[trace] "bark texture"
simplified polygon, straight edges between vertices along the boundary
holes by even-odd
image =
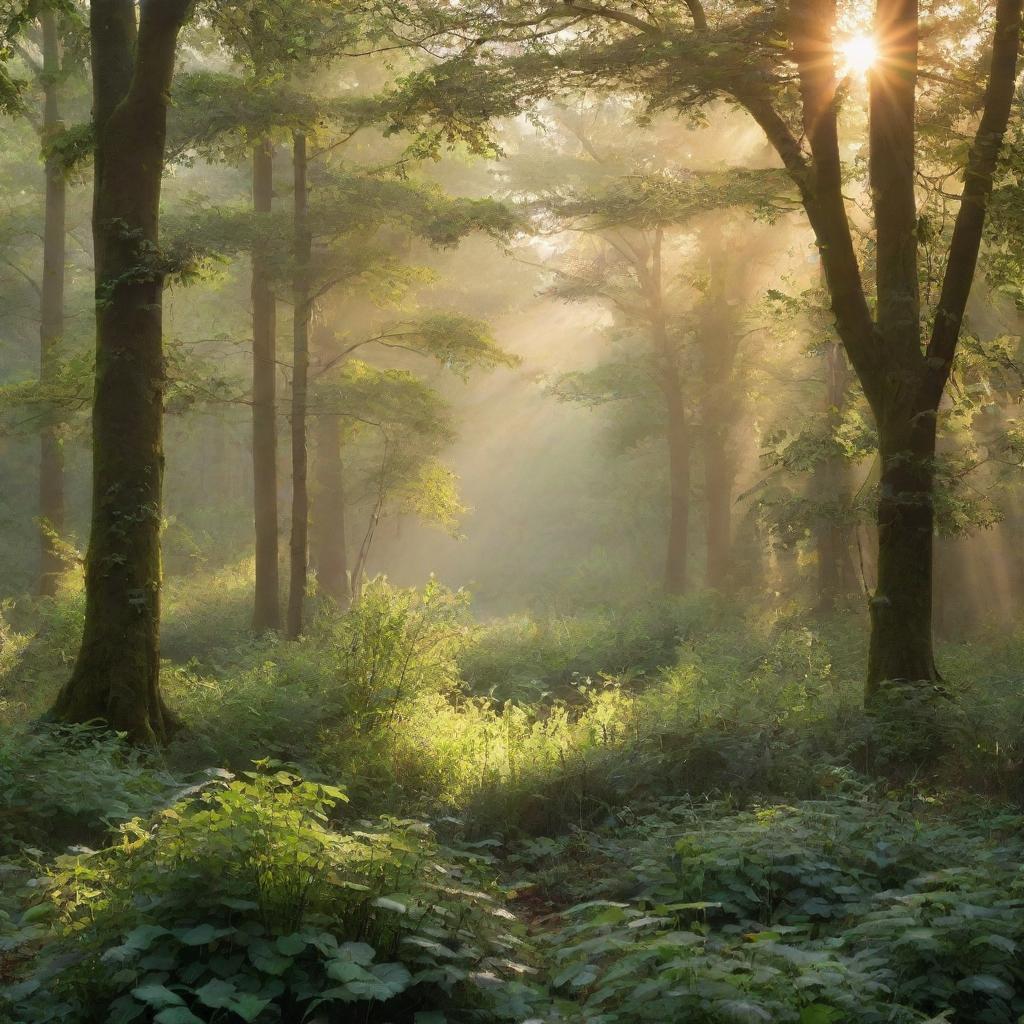
[[[850,526],[841,519],[851,500],[847,466],[839,453],[831,451],[815,465],[812,487],[815,500],[833,513],[823,518],[816,529],[816,541],[818,568],[818,586],[817,611],[826,614],[834,610],[838,602],[854,592],[856,580],[851,551],[852,543]],[[841,422],[850,384],[850,374],[841,343],[830,340],[825,346],[822,366],[825,376],[824,415],[830,444]]]
[[[93,446],[92,522],[86,564],[86,607],[83,640],[72,675],[58,696],[53,714],[59,719],[78,722],[100,719],[140,744],[165,740],[174,725],[159,691],[160,549],[161,489],[163,471],[162,422],[164,382],[161,303],[164,271],[158,259],[158,217],[165,144],[167,106],[179,31],[190,7],[188,0],[141,0],[137,27],[133,0],[91,0],[90,29],[96,139],[93,223],[96,290],[96,371],[92,428]]]

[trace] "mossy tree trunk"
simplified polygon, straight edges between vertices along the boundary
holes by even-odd
[[[64,330],[64,317],[66,182],[62,164],[58,156],[47,152],[45,163],[45,202],[40,322],[40,379],[44,388],[53,383],[59,372],[59,350]],[[40,549],[39,593],[44,596],[55,595],[64,567],[58,548],[58,541],[64,530],[64,461],[56,416],[49,416],[40,431],[39,493]],[[58,89],[61,70],[60,44],[56,13],[47,7],[40,14],[42,39],[44,106],[42,126],[42,142],[46,147],[63,128],[60,117]]]
[[[86,605],[83,640],[72,675],[59,694],[54,710],[56,719],[75,722],[102,720],[140,744],[165,741],[173,725],[159,690],[160,552],[161,488],[163,471],[162,426],[164,382],[161,304],[164,272],[157,257],[160,190],[165,148],[166,114],[179,31],[190,9],[189,0],[142,0],[137,26],[133,0],[91,0],[90,27],[96,141],[93,222],[96,292],[96,369],[92,428],[93,448],[92,518],[85,577]]]
[[[933,587],[935,412],[924,408],[918,415],[897,415],[879,422],[881,469],[878,514],[878,560],[876,589],[870,600],[871,630],[866,696],[871,700],[884,681],[938,681],[933,649],[932,608]]]
[[[252,255],[251,293],[253,337],[253,428],[252,441],[255,544],[255,572],[253,628],[258,633],[280,629],[279,539],[278,510],[276,377],[276,301],[264,246],[258,241]],[[273,150],[271,140],[264,137],[253,146],[252,161],[253,208],[258,220],[271,212],[273,196]]]

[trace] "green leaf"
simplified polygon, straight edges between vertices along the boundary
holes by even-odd
[[[362,966],[349,960],[334,959],[327,962],[325,969],[327,974],[332,979],[347,984],[354,981],[369,982],[374,981],[374,976]]]
[[[196,997],[205,1005],[212,1008],[223,1008],[228,1007],[237,990],[234,984],[221,979],[213,979],[195,991]]]
[[[402,964],[390,963],[374,965],[369,973],[358,965],[351,963],[340,963],[335,961],[328,965],[328,974],[332,977],[345,981],[344,991],[351,997],[368,1000],[385,1001],[404,991],[411,982],[412,976]]]
[[[225,906],[231,909],[242,911],[259,910],[259,905],[257,902],[250,900],[233,897],[225,897],[220,900],[221,905]]]
[[[347,942],[342,944],[338,948],[338,958],[349,960],[354,963],[365,965],[372,963],[376,952],[374,948],[366,943],[358,942]]]
[[[184,1001],[181,996],[160,984],[146,984],[132,990],[132,995],[138,1000],[156,1008],[169,1007],[183,1005]]]
[[[400,914],[405,914],[407,911],[407,906],[404,904],[392,899],[384,897],[379,897],[373,901],[373,906],[384,909],[393,911]]]
[[[1005,936],[993,933],[981,936],[973,940],[970,944],[973,947],[979,945],[988,945],[1008,953],[1014,953],[1017,949],[1017,943]]]
[[[293,963],[292,958],[280,955],[274,952],[267,946],[257,949],[252,947],[249,952],[249,957],[254,966],[259,970],[272,975],[282,975]]]
[[[773,1019],[772,1014],[757,1004],[743,1000],[723,1000],[716,1005],[727,1019],[734,1021],[738,1024],[765,1024]]]
[[[29,979],[22,982],[3,988],[0,992],[0,999],[14,1003],[18,1002],[33,994],[40,986],[40,982],[35,979]]]
[[[218,929],[208,923],[203,923],[190,929],[174,932],[183,944],[191,946],[200,946],[209,944],[217,939],[233,933],[235,929],[227,928]]]
[[[824,1004],[816,1003],[802,1008],[798,1024],[830,1024],[842,1018],[841,1012],[835,1008]]]
[[[160,1011],[154,1018],[154,1024],[204,1024],[203,1020],[194,1014],[185,1006],[175,1006]]]
[[[128,933],[125,937],[123,945],[132,949],[143,951],[147,950],[156,938],[169,934],[168,929],[158,925],[146,924],[137,927]]]
[[[38,904],[26,910],[22,916],[21,920],[23,924],[30,924],[51,917],[55,909],[53,904],[47,902]]]
[[[958,990],[979,992],[991,995],[995,995],[1005,999],[1011,999],[1014,995],[1014,989],[1002,979],[991,975],[977,974],[963,978],[957,985]]]
[[[295,956],[303,952],[307,944],[306,938],[297,933],[278,937],[276,941],[276,949],[282,954],[288,956]]]
[[[262,998],[252,993],[242,993],[230,1002],[229,1008],[246,1022],[251,1022],[256,1020],[271,1001],[269,998]]]

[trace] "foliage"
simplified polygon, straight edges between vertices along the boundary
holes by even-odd
[[[174,773],[97,730],[17,729],[0,732],[0,788],[7,860],[0,864],[0,963],[11,1019],[255,1020],[343,1019],[354,1011],[372,1021],[558,1020],[591,1024],[686,1018],[715,1024],[748,1021],[1013,1024],[1022,1011],[1019,945],[1024,942],[1020,815],[951,787],[966,785],[1019,800],[1020,636],[946,647],[949,694],[926,699],[917,688],[889,687],[873,715],[860,710],[856,630],[779,611],[759,615],[704,598],[568,616],[471,622],[465,594],[431,584],[423,593],[374,581],[345,615],[325,603],[302,642],[245,639],[245,571],[173,582],[168,609],[169,648],[182,660],[164,665],[164,691],[188,727],[167,752]],[[74,620],[66,598],[37,605],[35,671],[55,662],[40,650]],[[30,610],[15,608],[20,632],[8,627],[6,672],[23,665]],[[247,773],[247,759],[267,755],[303,765],[264,764]],[[513,917],[532,922],[530,940]],[[433,830],[409,814],[433,816]]]
[[[338,788],[306,782],[274,763],[261,762],[257,771],[204,784],[147,820],[135,819],[121,827],[112,847],[60,857],[44,882],[44,901],[25,912],[26,940],[42,932],[39,920],[54,920],[36,972],[6,992],[23,1021],[151,1020],[160,1024],[225,1020],[299,1022],[314,1014],[360,1014],[362,1020],[412,1020],[452,1007],[450,1020],[494,1020],[516,1011],[516,984],[507,980],[530,968],[514,961],[521,943],[510,926],[511,915],[462,879],[465,866],[446,860],[427,829],[415,822],[386,820],[340,831],[330,827],[329,813],[345,796]]]
[[[1021,1010],[1019,946],[1022,936],[1019,819],[983,808],[950,822],[923,805],[914,810],[852,791],[827,800],[733,814],[720,805],[666,805],[615,830],[568,841],[588,851],[576,869],[575,888],[589,899],[568,909],[546,939],[552,959],[552,986],[582,1004],[567,1019],[595,1022],[662,1020],[684,1011],[687,1019],[711,1024],[770,1021],[794,1022],[968,1020],[1013,1022]],[[580,884],[580,870],[595,866],[599,874]],[[553,861],[562,850],[548,846],[540,861]],[[538,864],[528,847],[522,859],[535,871]]]
[[[144,813],[177,784],[173,776],[153,768],[144,756],[99,726],[39,726],[0,730],[0,854],[28,846],[59,847],[62,842],[96,841],[112,825]]]

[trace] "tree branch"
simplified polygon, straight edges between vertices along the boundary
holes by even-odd
[[[928,367],[934,393],[941,393],[950,372],[976,267],[994,174],[1012,108],[1021,36],[1022,0],[998,0],[991,67],[982,116],[971,150],[964,178],[960,209],[957,216],[931,338],[927,347]]]

